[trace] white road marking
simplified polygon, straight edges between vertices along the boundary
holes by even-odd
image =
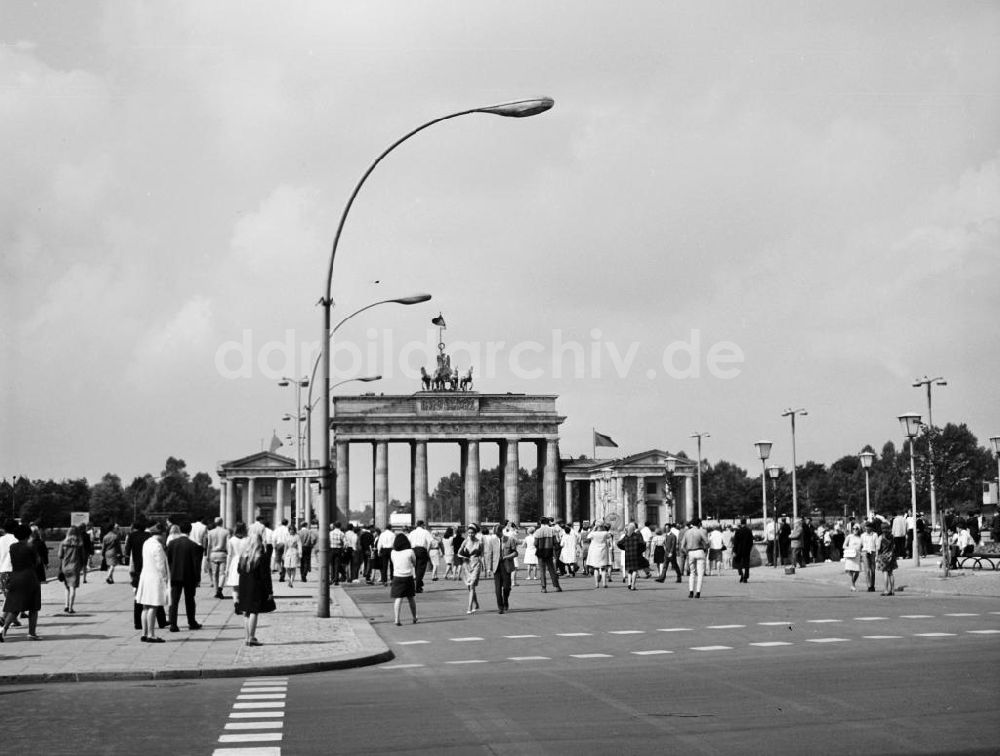
[[[675,651],[667,650],[648,650],[646,651],[634,651],[630,653],[643,656],[650,655],[671,654]]]
[[[503,637],[510,639],[519,639],[536,638],[540,636],[533,634],[524,634],[522,635],[508,635]]]
[[[556,635],[560,637],[581,637],[593,635],[591,633],[583,632],[573,632],[571,633],[557,633]]]
[[[933,632],[929,633],[921,633],[913,634],[917,637],[948,637],[955,636],[955,633],[941,632]]]
[[[408,664],[384,665],[379,669],[388,670],[404,669],[413,668],[417,668],[424,667],[424,664],[416,663],[412,663]]]
[[[523,656],[519,657],[508,657],[508,660],[515,661],[533,661],[550,660],[550,657],[542,656]]]
[[[261,742],[278,741],[282,740],[283,733],[278,732],[274,733],[253,733],[221,735],[218,742],[224,743],[235,742]]]
[[[966,617],[981,616],[977,613],[948,613],[943,616],[956,617]]]
[[[257,693],[280,692],[287,692],[287,686],[264,687],[260,686],[254,687],[250,687],[244,686],[240,692],[243,693]]]
[[[659,628],[658,631],[661,632],[680,632],[691,631],[691,628],[676,627],[674,628]]]
[[[888,617],[871,616],[869,617],[855,617],[854,620],[857,621],[879,621],[888,620]]]
[[[794,645],[789,642],[771,641],[773,642],[755,642],[748,644],[752,646],[763,647],[774,647]]]
[[[283,708],[286,703],[276,701],[272,702],[268,701],[269,702],[239,702],[234,704],[234,709],[255,709],[278,708]]]
[[[586,654],[571,654],[570,656],[573,658],[583,659],[596,658],[612,658],[612,655],[608,654],[600,653],[590,653]]]
[[[866,635],[862,638],[880,640],[884,639],[899,639],[903,637],[898,635]]]
[[[732,650],[732,647],[719,645],[715,645],[713,646],[709,646],[693,647],[689,650],[700,651],[711,651]]]
[[[849,639],[843,638],[818,638],[816,639],[805,639],[808,641],[806,642],[821,643],[849,642]]]
[[[639,634],[643,634],[647,631],[639,630],[619,630],[615,631],[607,631],[611,634],[622,635]]]
[[[470,636],[472,637],[466,637],[450,638],[449,640],[456,642],[469,642],[480,641],[485,640],[481,637]]]
[[[707,626],[707,629],[732,629],[743,628],[747,626],[740,624],[729,624],[727,625],[721,625]]]
[[[790,626],[794,623],[783,621],[770,621],[766,622],[760,622],[756,624],[764,626]]]
[[[807,620],[808,623],[839,623],[843,621],[839,619],[814,619],[812,620]]]
[[[256,721],[252,722],[230,722],[225,725],[225,729],[230,730],[245,730],[268,729],[279,729],[283,727],[283,721]]]
[[[268,693],[266,694],[242,694],[237,696],[237,700],[285,700],[287,693]]]
[[[1000,630],[996,629],[987,629],[983,630],[973,630],[967,631],[968,633],[979,634],[1000,634]]]
[[[249,718],[253,719],[266,718],[283,718],[285,714],[283,711],[256,711],[252,712],[231,712],[229,716],[232,719]]]
[[[240,747],[238,748],[217,748],[213,750],[213,756],[280,756],[281,752],[280,747]]]
[[[431,642],[427,640],[412,640],[410,641],[397,641],[397,645],[411,645],[428,644]]]
[[[488,663],[488,660],[482,659],[473,659],[471,660],[459,660],[447,661],[444,663],[449,664],[459,665],[462,664],[471,664]]]
[[[266,676],[262,677],[245,678],[244,683],[270,683],[287,682],[289,678],[286,676]]]
[[[900,615],[900,618],[909,619],[933,618],[933,615],[926,615],[918,614],[916,615]]]

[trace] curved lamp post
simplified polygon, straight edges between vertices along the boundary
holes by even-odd
[[[859,455],[860,461],[865,474],[866,494],[866,522],[872,522],[872,514],[870,498],[870,486],[869,471],[872,466],[875,456],[874,452],[866,451]]]
[[[914,537],[913,554],[914,566],[919,567],[920,563],[918,533],[916,525],[917,521],[917,503],[914,455],[914,441],[919,432],[921,425],[921,416],[916,413],[906,413],[898,417],[904,435],[910,442],[911,503],[912,513],[914,524]],[[946,542],[947,533],[942,533],[942,545]]]
[[[512,101],[488,106],[463,110],[427,121],[396,140],[371,163],[353,189],[343,210],[336,230],[331,249],[324,296],[319,300],[323,310],[323,332],[321,340],[321,354],[323,397],[321,416],[323,427],[323,455],[321,468],[321,503],[318,540],[316,546],[319,568],[319,582],[317,606],[317,616],[321,618],[329,617],[329,585],[328,538],[331,479],[330,458],[330,350],[333,268],[339,243],[346,219],[357,195],[369,176],[383,159],[397,147],[416,134],[437,123],[470,114],[481,113],[517,118],[530,117],[549,110],[555,104],[551,98],[543,97]]]

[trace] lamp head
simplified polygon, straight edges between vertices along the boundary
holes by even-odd
[[[665,461],[665,469],[668,474],[673,474],[675,471],[677,462],[675,458],[671,457],[667,457]]]
[[[432,299],[432,295],[425,293],[418,294],[394,299],[389,301],[396,303],[407,305],[412,305],[428,301]]]
[[[520,100],[503,103],[476,109],[475,112],[490,113],[507,117],[523,118],[533,116],[551,109],[554,105],[554,99],[547,97]]]
[[[761,460],[764,461],[768,459],[773,445],[771,441],[761,440],[754,444]]]
[[[921,424],[921,414],[911,412],[902,414],[898,418],[903,432],[906,437],[912,439],[918,435]]]
[[[356,379],[361,382],[370,382],[377,381],[382,379],[382,375],[375,375],[371,376],[367,376]]]
[[[284,379],[280,381],[279,380],[278,385],[282,387],[286,387],[290,385],[289,381],[285,379]]]
[[[776,480],[780,476],[781,469],[779,466],[772,465],[767,467],[767,472],[769,476],[772,480]]]
[[[874,452],[866,451],[859,455],[862,467],[865,469],[871,468],[875,456]]]

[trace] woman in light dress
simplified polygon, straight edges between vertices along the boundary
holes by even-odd
[[[228,540],[227,548],[228,552],[226,578],[226,585],[232,587],[232,596],[234,603],[238,601],[238,594],[239,578],[238,565],[246,544],[248,533],[247,525],[243,522],[237,522],[234,526],[232,534]]]
[[[458,554],[465,560],[466,572],[465,582],[468,589],[468,605],[467,614],[473,614],[480,608],[476,591],[482,569],[482,563],[483,545],[482,540],[478,537],[479,529],[475,524],[468,526],[467,531],[468,535],[460,547]]]
[[[595,526],[584,539],[588,546],[586,561],[586,566],[591,568],[595,577],[595,588],[608,587],[609,571],[611,563],[611,557],[610,550],[612,537],[607,525],[602,523]]]
[[[707,575],[721,575],[724,544],[723,536],[719,525],[711,525],[708,530],[709,551]]]
[[[455,567],[454,531],[452,527],[447,527],[442,537],[442,545],[445,563],[446,567],[443,579],[447,580],[453,577],[457,578],[457,571]]]
[[[154,643],[163,643],[165,639],[156,637],[155,630],[157,625],[156,614],[159,607],[165,608],[169,605],[170,595],[170,582],[166,552],[164,547],[165,533],[162,524],[157,523],[150,531],[151,535],[142,545],[142,565],[134,602],[143,606],[141,618],[142,630],[141,642]]]
[[[862,548],[861,531],[861,527],[855,524],[850,532],[845,538],[843,544],[843,555],[841,560],[844,565],[844,571],[848,573],[851,577],[851,585],[850,589],[853,593],[857,590],[856,585],[861,569],[861,552]]]
[[[285,546],[283,556],[283,562],[286,572],[288,588],[293,588],[295,575],[301,564],[301,542],[293,522],[288,525],[288,533],[285,539]]]
[[[538,561],[535,546],[535,539],[534,537],[535,527],[528,527],[528,531],[524,541],[524,556],[523,561],[527,569],[526,580],[538,579],[537,571]]]
[[[564,566],[566,571],[570,577],[575,577],[577,569],[578,551],[580,543],[580,533],[570,527],[565,527],[560,553],[559,560]]]

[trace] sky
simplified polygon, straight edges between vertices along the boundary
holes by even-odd
[[[353,187],[378,154],[410,129],[441,115],[514,99],[548,95],[552,110],[525,120],[478,113],[436,124],[397,149],[373,171],[349,213],[333,270],[334,320],[380,300],[428,291],[434,299],[417,306],[381,305],[343,324],[335,342],[334,377],[383,374],[380,383],[342,385],[340,392],[411,393],[421,364],[432,365],[437,333],[429,319],[444,314],[448,348],[463,374],[472,365],[478,392],[558,394],[563,456],[590,454],[593,427],[617,440],[622,456],[651,448],[696,452],[691,433],[707,432],[702,456],[758,470],[753,441],[772,439],[774,464],[792,464],[788,406],[809,410],[797,423],[796,457],[826,463],[900,436],[897,414],[927,409],[914,378],[944,376],[949,384],[934,390],[934,422],[966,422],[983,444],[1000,432],[1000,220],[1000,5],[988,2],[295,2],[7,2],[0,8],[0,421],[0,477],[63,478],[158,474],[168,456],[183,457],[192,473],[251,453],[292,430],[297,397],[277,380],[310,373],[321,333],[320,307],[334,231]],[[352,450],[352,499],[366,499],[370,453]],[[391,494],[408,498],[407,450],[392,449]],[[458,448],[431,450],[431,478],[458,468]],[[482,464],[497,463],[490,444]]]

